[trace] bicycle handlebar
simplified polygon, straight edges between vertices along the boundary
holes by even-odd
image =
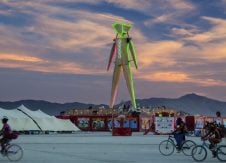
[[[168,137],[170,138],[174,138],[174,134],[169,134]]]

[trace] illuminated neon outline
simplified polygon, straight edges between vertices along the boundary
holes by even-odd
[[[109,70],[112,60],[115,54],[115,64],[112,81],[111,97],[110,102],[110,108],[114,108],[113,107],[115,103],[118,90],[120,77],[122,71],[122,69],[124,74],[127,86],[130,96],[132,104],[132,111],[135,111],[137,107],[135,94],[133,77],[131,69],[131,65],[130,62],[133,61],[136,68],[137,70],[137,67],[138,69],[135,49],[131,39],[128,33],[129,31],[132,27],[132,25],[124,23],[117,22],[112,25],[116,33],[116,38],[112,41],[114,41],[110,54],[107,70]],[[131,58],[132,55],[132,60]]]

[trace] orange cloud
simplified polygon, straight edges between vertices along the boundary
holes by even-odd
[[[226,59],[226,40],[225,43],[217,44],[218,43],[214,44],[208,44],[204,47],[203,48],[203,52],[202,52],[205,58],[209,60],[218,60],[222,61],[222,59]]]
[[[205,87],[214,86],[226,86],[226,82],[221,80],[209,79],[200,79],[196,81],[196,82],[202,86],[207,86]]]
[[[39,58],[30,56],[29,55],[25,55],[11,54],[0,54],[0,60],[8,61],[12,61],[25,62],[43,62],[43,60]]]
[[[143,79],[151,81],[168,82],[185,82],[189,80],[189,78],[188,74],[181,72],[154,72],[150,74],[145,74],[139,75],[136,77]]]
[[[219,86],[226,86],[226,82],[225,81],[208,78],[201,79],[197,78],[192,78],[192,75],[188,74],[184,72],[170,71],[167,72],[163,71],[156,71],[158,72],[149,73],[151,74],[136,73],[136,78],[145,80],[149,81],[158,82],[183,83],[193,83],[197,85],[204,86],[202,87]]]
[[[97,75],[106,74],[106,70],[101,70],[89,69],[82,66],[81,64],[73,62],[61,61],[53,61],[40,58],[17,54],[0,54],[0,67],[5,68],[15,68],[23,70],[40,72],[51,73],[56,73],[75,74],[84,74],[91,75],[95,74]]]
[[[173,56],[175,53],[176,52],[182,48],[182,43],[174,41],[158,41],[160,42],[147,43],[142,45],[138,45],[139,47],[138,56],[138,60],[141,68],[143,67],[147,67],[153,64],[154,63],[158,63],[162,65],[163,67],[176,64],[174,58],[177,56]]]

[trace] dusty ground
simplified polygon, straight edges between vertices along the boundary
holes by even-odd
[[[80,132],[73,134],[68,134],[60,135],[62,134],[48,135],[21,135],[19,139],[13,142],[22,146],[24,150],[24,154],[23,159],[19,162],[28,163],[153,163],[189,163],[194,162],[192,158],[176,152],[172,155],[167,157],[160,154],[158,149],[158,145],[161,141],[166,139],[168,136],[146,135],[144,137],[143,133],[133,133],[133,136],[127,137],[112,137],[110,133],[106,132]],[[211,154],[209,152],[208,157],[205,162],[217,162],[219,160],[211,158]],[[199,144],[201,143],[200,138],[194,137],[188,138],[193,140]],[[8,162],[7,158],[1,156],[0,162]]]

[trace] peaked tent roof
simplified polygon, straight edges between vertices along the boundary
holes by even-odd
[[[40,130],[36,124],[27,116],[21,112],[16,109],[11,110],[7,110],[2,108],[0,108],[0,117],[2,118],[3,116],[7,116],[9,119],[8,123],[9,123],[13,130],[23,131],[28,130]],[[0,125],[1,129],[2,127],[2,122]]]
[[[79,129],[69,120],[65,120],[59,119],[54,116],[51,116],[41,111],[42,110],[32,111],[30,110],[23,105],[22,105],[17,108],[17,109],[28,116],[37,123],[40,128],[44,131],[79,131]]]

